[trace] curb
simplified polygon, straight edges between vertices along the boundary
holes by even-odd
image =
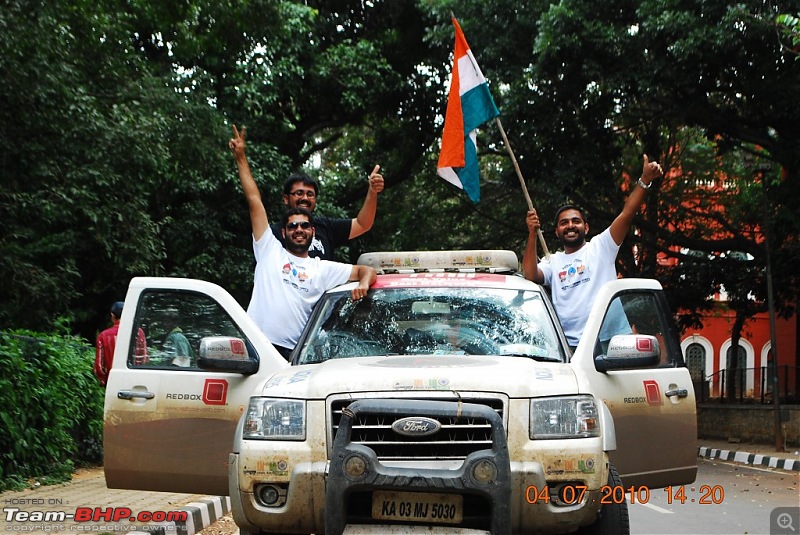
[[[698,457],[728,461],[749,465],[762,466],[793,471],[800,471],[800,461],[746,452],[742,452],[706,447],[698,447]]]
[[[193,535],[208,527],[227,514],[231,511],[231,505],[229,496],[219,496],[215,497],[210,497],[197,502],[191,502],[177,510],[189,513],[186,522],[166,522],[161,524],[155,529],[147,532],[153,535],[174,535],[179,532],[182,535]]]

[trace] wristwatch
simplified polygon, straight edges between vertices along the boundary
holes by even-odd
[[[638,186],[646,190],[650,189],[652,186],[652,182],[648,184],[645,184],[642,179],[641,176],[637,181]]]

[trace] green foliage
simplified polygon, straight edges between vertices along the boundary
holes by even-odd
[[[0,400],[3,410],[0,414],[3,431],[0,435],[0,491],[18,487],[33,478],[44,482],[51,481],[68,480],[76,464],[101,462],[102,453],[102,416],[104,391],[92,374],[94,355],[92,346],[79,338],[66,334],[66,323],[62,319],[58,325],[59,333],[48,335],[20,330],[0,332]]]
[[[795,16],[788,14],[781,14],[776,18],[776,22],[780,31],[791,45],[788,47],[795,55],[796,60],[800,60],[800,20],[799,16]]]
[[[625,275],[655,276],[665,284],[675,306],[699,313],[709,306],[708,293],[724,286],[734,304],[751,314],[764,306],[766,249],[763,242],[766,223],[781,229],[770,236],[773,259],[785,264],[800,233],[797,179],[800,168],[800,109],[793,103],[800,80],[800,70],[776,37],[774,11],[761,2],[679,2],[670,0],[593,2],[588,0],[573,0],[531,6],[505,34],[492,25],[492,16],[484,16],[483,35],[500,51],[526,46],[515,34],[522,25],[534,38],[528,64],[519,62],[515,72],[500,54],[478,57],[485,74],[494,84],[514,88],[502,94],[503,121],[531,187],[533,199],[541,214],[552,213],[554,205],[567,198],[588,208],[592,231],[599,232],[619,213],[628,185],[640,173],[642,152],[658,159],[673,176],[656,184],[620,256]],[[797,301],[798,278],[790,271],[774,272],[779,310],[790,314]],[[681,263],[676,269],[660,266],[658,254],[678,258]],[[750,169],[743,164],[748,153],[758,155]],[[748,253],[750,260],[735,260],[731,252]],[[793,10],[798,2],[788,2],[780,8]],[[705,186],[720,183],[727,179],[723,189]],[[699,255],[687,257],[681,250],[692,250]],[[473,49],[484,50],[475,46],[474,32],[469,34]],[[544,228],[545,238],[551,239],[550,228]],[[697,315],[685,318],[690,325]],[[754,172],[766,165],[768,172]],[[496,2],[488,10],[499,11]]]
[[[234,200],[235,184],[221,179],[226,168],[224,119],[207,102],[214,95],[199,86],[190,100],[180,93],[170,69],[165,72],[161,60],[146,56],[147,46],[134,40],[138,18],[132,13],[117,15],[112,4],[76,2],[30,8],[26,2],[13,2],[0,15],[0,25],[7,29],[0,37],[0,71],[4,104],[0,112],[0,167],[5,187],[0,197],[4,229],[0,241],[0,275],[9,282],[0,292],[0,324],[47,330],[58,315],[69,315],[87,338],[97,331],[109,303],[122,299],[131,276],[175,274],[199,255],[209,253],[202,242],[192,242],[190,247],[173,238],[181,228],[190,228],[209,218],[219,237],[242,223],[208,216],[207,205],[215,205],[220,194]],[[22,35],[39,35],[35,43],[19,45]]]

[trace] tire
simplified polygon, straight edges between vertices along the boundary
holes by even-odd
[[[627,501],[623,500],[622,503],[603,504],[596,520],[592,525],[582,528],[577,532],[581,535],[630,535],[630,525]],[[622,488],[622,481],[617,471],[613,465],[609,465],[608,485],[611,489]]]

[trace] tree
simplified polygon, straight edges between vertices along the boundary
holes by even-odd
[[[643,151],[678,173],[652,190],[646,210],[624,250],[630,251],[635,243],[641,254],[624,258],[627,274],[658,275],[686,309],[702,309],[708,290],[723,284],[731,295],[755,294],[757,303],[764,303],[763,274],[765,250],[763,246],[763,194],[769,195],[770,217],[783,222],[784,233],[771,245],[779,262],[796,252],[798,229],[798,111],[791,88],[800,83],[800,70],[782,48],[775,31],[776,10],[755,2],[732,5],[725,2],[586,2],[577,0],[549,5],[532,17],[538,23],[528,29],[536,36],[529,67],[515,72],[502,61],[481,61],[491,80],[494,69],[509,76],[495,82],[515,89],[505,94],[500,110],[511,117],[506,129],[534,143],[523,143],[520,158],[526,173],[548,176],[549,185],[532,184],[540,199],[562,199],[567,196],[590,208],[594,229],[601,229],[619,212],[626,185],[637,176]],[[797,278],[792,272],[781,274],[779,303],[783,313],[790,313],[797,298]],[[747,153],[773,165],[759,180],[772,185],[766,190],[748,187],[755,177],[741,165]],[[686,262],[676,271],[659,270],[656,252],[689,260],[679,249],[703,252],[704,262]],[[744,263],[721,257],[727,250],[748,252],[754,260]],[[718,181],[727,175],[729,188],[722,192],[694,186]],[[699,281],[706,290],[689,295],[679,293],[687,281]],[[531,145],[551,148],[550,153],[531,151]],[[690,214],[698,224],[689,226],[681,224]],[[488,24],[484,24],[485,33],[498,32]],[[524,17],[519,24],[530,25]]]
[[[125,290],[119,283],[124,276],[157,267],[163,252],[157,236],[158,226],[149,213],[142,180],[159,165],[156,139],[164,116],[137,113],[140,104],[154,106],[163,92],[150,78],[131,75],[144,67],[133,58],[127,64],[116,56],[123,44],[99,28],[107,22],[108,14],[89,5],[55,6],[11,1],[0,15],[3,30],[0,44],[3,102],[0,123],[1,168],[5,186],[0,201],[4,230],[0,239],[0,275],[4,280],[0,320],[5,324],[34,327],[45,326],[82,299],[83,292],[107,296],[103,311],[114,299],[108,294]],[[89,311],[79,310],[78,319]],[[34,34],[36,39],[23,39]]]
[[[288,173],[305,167],[322,181],[321,213],[354,215],[365,195],[365,174],[379,162],[388,181],[374,229],[340,253],[351,262],[365,249],[521,248],[525,237],[525,204],[512,166],[496,128],[488,124],[479,134],[483,200],[476,206],[434,174],[451,63],[453,32],[449,13],[455,12],[487,78],[534,202],[544,218],[567,199],[589,207],[592,229],[603,229],[620,210],[627,188],[640,170],[643,151],[659,159],[673,174],[654,188],[621,257],[625,274],[660,277],[677,307],[700,311],[708,289],[724,285],[730,295],[760,295],[764,255],[761,206],[770,204],[769,222],[778,229],[771,243],[781,310],[788,314],[797,295],[797,279],[787,267],[798,252],[798,111],[793,101],[799,68],[782,28],[796,28],[778,14],[798,12],[796,0],[774,8],[762,4],[663,0],[591,2],[586,0],[552,2],[426,0],[250,1],[129,2],[121,14],[114,2],[71,0],[54,7],[12,0],[0,14],[0,73],[4,103],[0,128],[3,233],[0,237],[0,273],[10,282],[0,295],[0,322],[37,329],[68,312],[88,337],[134,275],[180,275],[214,280],[230,290],[244,305],[249,295],[253,267],[247,214],[226,144],[232,123],[248,126],[250,159],[272,217],[281,213],[280,187]],[[702,230],[713,224],[726,233],[725,244]],[[678,257],[678,268],[662,271],[660,257]],[[747,252],[753,260],[735,261],[726,251]],[[715,190],[699,186],[724,179],[730,187]],[[747,152],[757,159],[748,171],[742,164]],[[772,165],[767,172],[753,173],[761,161]],[[707,210],[715,202],[724,212]],[[690,217],[703,223],[682,225]]]

